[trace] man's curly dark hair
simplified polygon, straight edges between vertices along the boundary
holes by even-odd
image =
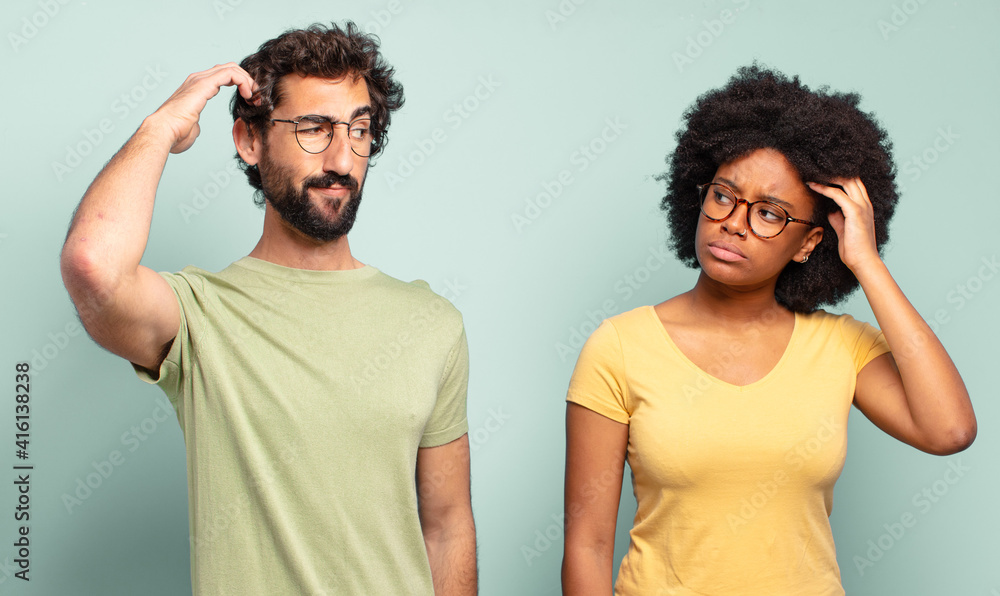
[[[677,134],[677,147],[668,159],[668,171],[658,178],[667,182],[667,191],[660,205],[666,213],[671,234],[670,246],[685,265],[698,268],[694,235],[701,215],[697,185],[711,182],[719,166],[764,147],[779,150],[798,172],[803,181],[825,182],[835,177],[860,177],[873,204],[876,241],[880,254],[888,238],[888,225],[898,200],[891,141],[874,116],[859,111],[859,94],[832,92],[825,86],[813,91],[800,83],[798,76],[791,78],[756,64],[740,68],[724,87],[702,94],[683,115],[684,124]],[[838,237],[827,220],[827,215],[839,209],[833,201],[810,190],[816,204],[811,220],[822,223],[825,234],[805,264],[789,263],[778,278],[775,293],[778,302],[793,311],[810,312],[822,305],[835,305],[852,293],[860,284],[838,255]]]
[[[246,57],[240,65],[254,80],[258,89],[249,102],[236,90],[231,101],[230,107],[234,120],[242,118],[250,127],[252,133],[264,135],[270,115],[281,103],[284,97],[281,82],[282,77],[291,74],[337,79],[348,76],[365,81],[372,105],[372,125],[374,137],[371,160],[380,154],[388,140],[387,134],[393,112],[401,108],[404,102],[403,86],[393,78],[395,71],[384,59],[379,51],[380,41],[376,36],[364,33],[351,21],[346,21],[344,27],[332,22],[330,28],[318,23],[303,29],[292,29],[262,44],[257,52]],[[250,184],[256,189],[255,202],[259,207],[264,205],[259,167],[248,165],[237,153],[236,157]]]

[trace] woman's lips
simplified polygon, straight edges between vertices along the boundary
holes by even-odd
[[[715,241],[708,245],[709,251],[717,258],[724,261],[733,262],[747,260],[747,257],[735,245],[720,241]]]

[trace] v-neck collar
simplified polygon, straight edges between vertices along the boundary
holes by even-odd
[[[712,382],[738,392],[744,392],[752,390],[768,382],[783,366],[786,360],[790,359],[800,328],[800,314],[795,311],[793,329],[783,353],[776,364],[761,378],[746,385],[736,385],[720,379],[706,371],[693,362],[677,345],[673,340],[657,314],[653,305],[646,307],[653,322],[659,329],[667,345],[692,369]]]

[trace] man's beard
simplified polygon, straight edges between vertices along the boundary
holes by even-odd
[[[295,183],[287,170],[273,163],[265,153],[259,164],[264,196],[266,200],[285,221],[307,236],[321,242],[329,242],[344,236],[352,229],[361,199],[363,187],[354,177],[331,172],[304,180],[300,188],[296,188]],[[343,199],[333,199],[325,198],[319,200],[332,203],[332,208],[339,213],[332,220],[324,214],[324,209],[313,204],[308,193],[310,187],[325,188],[335,185],[348,189],[348,196]]]

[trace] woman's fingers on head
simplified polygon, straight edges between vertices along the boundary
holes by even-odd
[[[870,209],[871,203],[864,185],[860,178],[855,177],[850,179],[842,178],[835,178],[824,182],[811,181],[807,182],[808,187],[832,200],[842,209],[848,205],[864,205]]]
[[[840,185],[833,185],[828,182],[820,182],[810,181],[806,183],[812,190],[832,200],[841,206],[842,201],[848,196],[846,191]]]

